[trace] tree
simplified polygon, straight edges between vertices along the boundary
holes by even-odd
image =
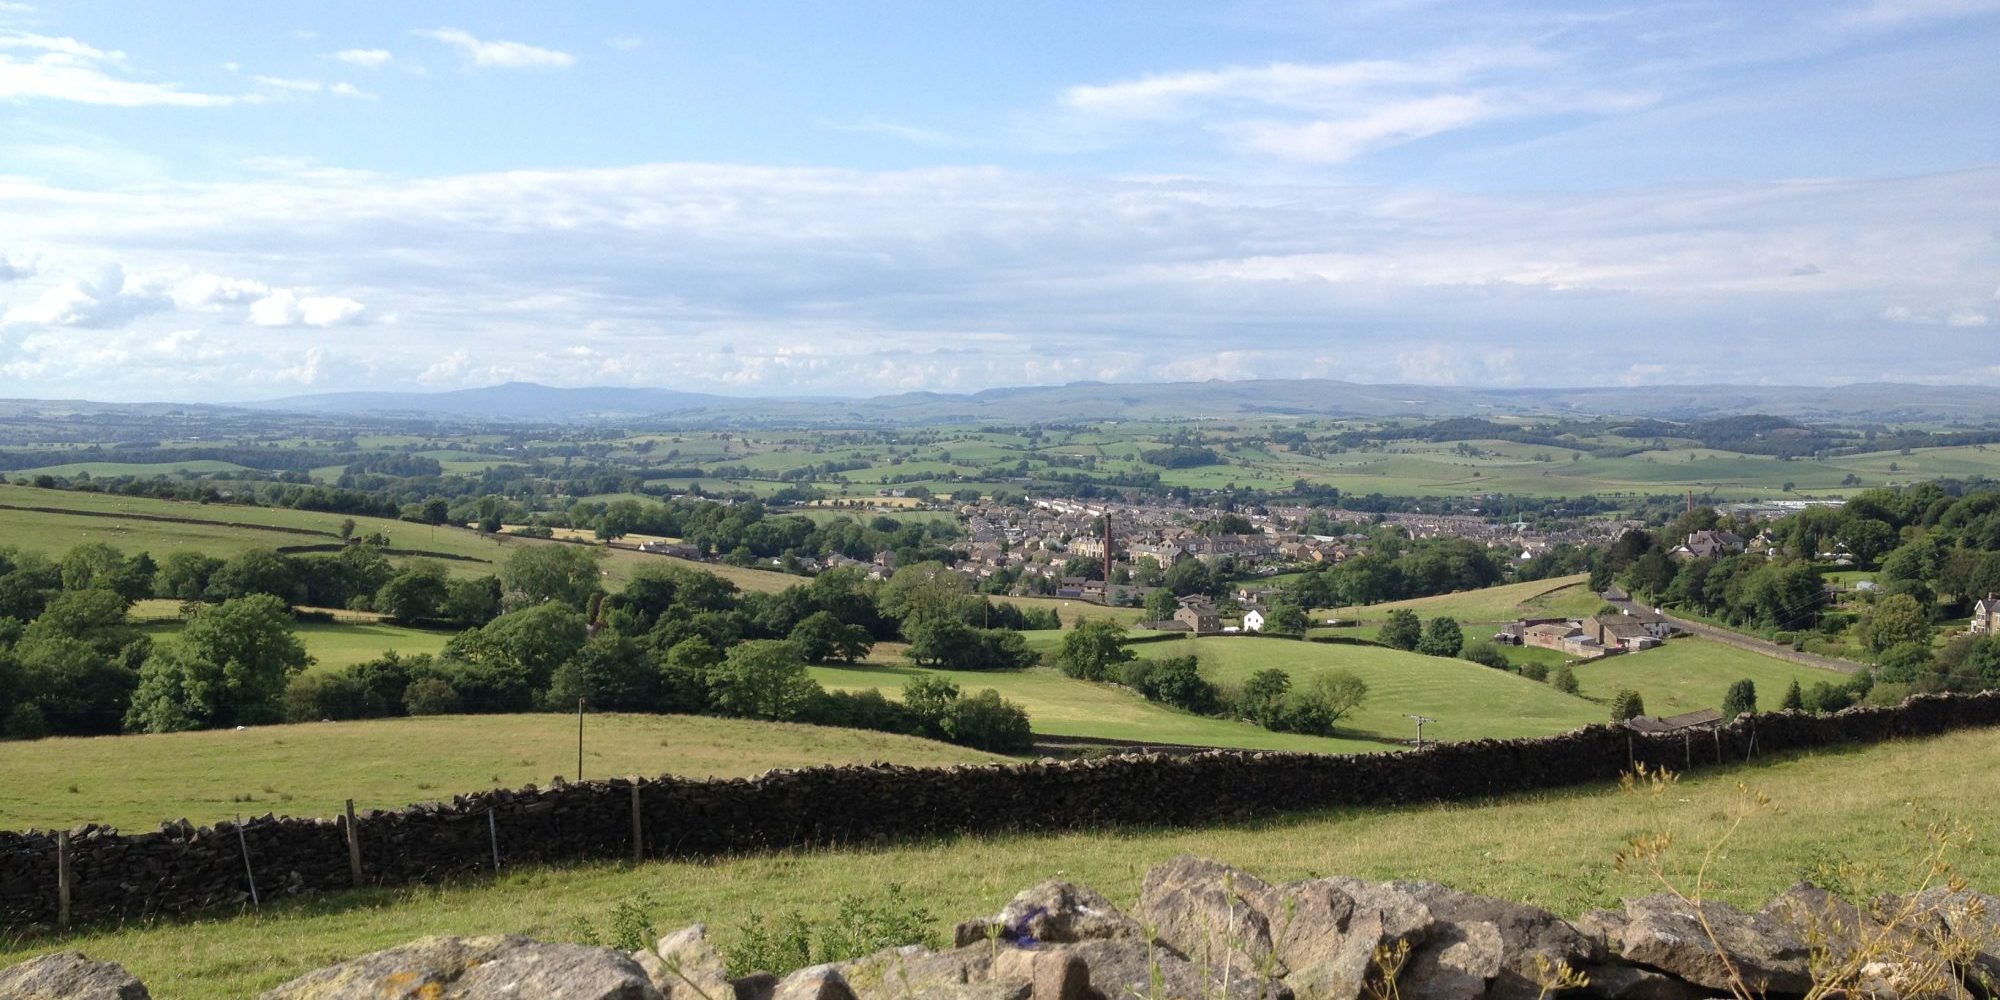
[[[592,596],[603,592],[598,562],[603,558],[603,550],[593,547],[562,544],[543,544],[520,547],[507,557],[502,566],[500,579],[508,600],[513,606],[522,607],[553,601],[564,603],[580,611],[587,607]]]
[[[548,603],[504,614],[482,627],[468,630],[446,643],[445,657],[486,668],[491,679],[514,678],[502,685],[518,694],[518,688],[536,692],[545,689],[555,670],[580,650],[588,638],[589,628],[581,613],[562,603]],[[462,694],[475,699],[476,708],[487,708],[466,685],[458,685]]]
[[[1286,728],[1296,732],[1318,735],[1331,735],[1337,722],[1350,714],[1364,703],[1368,692],[1367,685],[1358,675],[1346,670],[1336,670],[1318,674],[1304,688],[1292,691],[1286,700],[1285,713]]]
[[[410,564],[382,585],[375,595],[374,604],[376,610],[387,614],[396,621],[410,623],[437,619],[451,594],[447,571],[441,563],[430,560],[420,560]]]
[[[904,684],[902,701],[905,707],[917,721],[923,735],[939,738],[945,737],[943,722],[952,705],[960,697],[960,689],[951,681],[942,677],[926,675],[912,678]]]
[[[721,663],[712,670],[710,678],[712,705],[724,714],[739,717],[785,721],[798,717],[821,691],[820,686],[807,675],[805,662],[791,643],[777,640],[748,640],[730,649]]]
[[[1206,564],[1195,558],[1186,558],[1176,562],[1165,571],[1164,584],[1175,596],[1187,596],[1199,594],[1212,594],[1217,588],[1216,580]]]
[[[1284,718],[1286,696],[1291,687],[1291,679],[1287,672],[1279,668],[1266,668],[1253,673],[1245,682],[1240,692],[1239,712],[1268,729],[1280,728]]]
[[[810,663],[823,663],[830,659],[851,662],[866,656],[873,646],[873,638],[864,627],[844,623],[829,611],[817,611],[805,617],[790,632],[789,637]]]
[[[1757,695],[1754,683],[1751,679],[1745,678],[1733,683],[1728,689],[1722,704],[1722,714],[1727,719],[1733,719],[1740,715],[1748,713],[1754,714],[1757,710]]]
[[[962,575],[937,561],[913,563],[899,569],[880,590],[879,600],[883,613],[902,622],[905,636],[909,638],[911,627],[950,616],[959,598],[969,591],[968,580]]]
[[[1414,612],[1407,609],[1397,609],[1390,612],[1387,619],[1380,630],[1379,638],[1382,643],[1393,648],[1404,650],[1416,650],[1422,638],[1422,626],[1419,618]]]
[[[555,670],[551,678],[548,701],[553,707],[566,707],[581,701],[594,709],[602,711],[651,711],[656,708],[662,679],[659,667],[643,647],[630,638],[607,630],[592,638],[572,657]]]
[[[1790,712],[1805,711],[1805,706],[1803,694],[1800,682],[1795,679],[1789,684],[1780,706],[1780,710]]]
[[[1549,675],[1548,682],[1554,688],[1566,694],[1577,695],[1580,690],[1580,685],[1569,665],[1565,663],[1557,666],[1553,672]]]
[[[452,580],[447,581],[445,600],[437,611],[437,617],[445,623],[462,628],[478,627],[486,624],[501,614],[503,609],[500,580],[493,576]]]
[[[1464,637],[1460,626],[1453,617],[1439,615],[1426,624],[1422,637],[1418,642],[1417,651],[1426,655],[1445,657],[1457,656],[1464,644]]]
[[[1132,660],[1136,654],[1123,644],[1127,634],[1124,625],[1110,619],[1092,619],[1081,623],[1065,633],[1056,657],[1058,665],[1066,675],[1087,680],[1100,681],[1113,679],[1116,665]]]
[[[1931,637],[1931,629],[1928,616],[1920,603],[1912,596],[1905,594],[1893,594],[1879,600],[1860,625],[1859,632],[1864,645],[1871,653],[1878,653],[1903,643],[1918,643],[1928,645]]]
[[[1642,716],[1645,712],[1643,701],[1639,693],[1631,689],[1621,689],[1613,696],[1610,717],[1612,721],[1619,722]]]
[[[303,602],[306,590],[299,580],[294,561],[272,549],[252,549],[241,553],[225,562],[212,573],[205,595],[208,600],[225,601],[257,594],[275,595],[289,605]]]
[[[1307,630],[1308,622],[1304,610],[1297,605],[1287,602],[1274,602],[1270,607],[1267,619],[1267,630],[1283,634],[1301,635]]]
[[[403,702],[405,711],[412,716],[455,714],[461,711],[462,701],[458,691],[447,681],[438,677],[422,677],[411,682],[406,689]]]
[[[168,554],[161,563],[155,577],[155,594],[160,597],[183,601],[198,601],[203,599],[209,588],[211,578],[223,564],[223,560],[188,550],[181,550]]]
[[[285,602],[274,595],[260,594],[225,602],[197,613],[177,640],[165,644],[144,663],[127,717],[127,728],[147,733],[275,722],[283,717],[282,697],[290,680],[310,663]]]
[[[1149,620],[1160,621],[1171,619],[1178,609],[1178,602],[1170,589],[1160,588],[1148,593],[1144,601],[1144,607]]]

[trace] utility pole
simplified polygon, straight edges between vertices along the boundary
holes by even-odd
[[[584,725],[584,712],[585,704],[584,699],[580,697],[578,705],[577,720],[577,756],[576,779],[580,783],[583,779]]]
[[[1417,714],[1406,714],[1406,717],[1414,721],[1416,726],[1416,745],[1420,749],[1424,746],[1423,733],[1424,725],[1438,721],[1433,718],[1427,717]]]

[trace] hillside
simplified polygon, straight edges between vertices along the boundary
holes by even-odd
[[[2000,759],[2000,731],[1986,729],[1925,740],[1779,758],[1685,778],[1668,806],[1603,785],[1494,800],[1394,809],[1332,811],[1193,830],[1136,830],[957,838],[921,843],[628,865],[613,863],[508,872],[500,880],[440,888],[371,891],[277,905],[233,919],[174,922],[82,932],[62,944],[122,964],[146,980],[160,1000],[251,995],[307,969],[428,934],[522,933],[550,940],[576,940],[580,920],[603,928],[615,904],[635,905],[660,930],[706,919],[724,951],[736,947],[751,913],[775,917],[795,908],[814,921],[828,919],[844,894],[879,904],[892,882],[936,918],[995,911],[1021,887],[1053,876],[1093,885],[1129,908],[1146,868],[1184,852],[1225,859],[1273,882],[1338,873],[1373,878],[1435,879],[1468,891],[1533,902],[1568,916],[1657,890],[1641,874],[1617,871],[1613,860],[1632,834],[1668,828],[1686,845],[1710,844],[1735,820],[1744,798],[1739,783],[1769,796],[1785,813],[1756,812],[1737,831],[1715,873],[1714,897],[1752,907],[1805,876],[1835,874],[1834,866],[1879,863],[1900,878],[1921,845],[1908,825],[1915,802],[1925,817],[1947,816],[1982,831],[2000,827],[2000,801],[1964,776],[1965,762]],[[1960,874],[1981,887],[2000,885],[2000,853],[1977,848],[1957,856]],[[51,949],[47,938],[0,941],[0,966]]]
[[[576,777],[577,721],[573,713],[447,716],[254,727],[241,730],[0,742],[0,767],[10,778],[0,790],[0,829],[65,828],[84,822],[105,823],[137,832],[180,817],[202,824],[238,815],[332,816],[349,797],[362,809],[387,808],[482,789],[547,783],[553,776]],[[584,776],[661,775],[741,777],[780,767],[881,761],[935,765],[999,759],[967,748],[878,732],[708,717],[593,714],[585,722]]]

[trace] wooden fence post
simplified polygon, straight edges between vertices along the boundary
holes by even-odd
[[[69,852],[69,832],[59,831],[56,836],[58,899],[57,927],[59,931],[67,931],[70,921],[71,893],[71,870]]]
[[[247,842],[242,821],[239,815],[235,824],[246,872],[246,877],[253,905],[257,907],[261,906],[259,895],[255,884],[254,873],[247,847]]]
[[[354,801],[350,798],[345,801],[344,818],[349,864],[353,885],[358,888],[363,885],[363,872]]]
[[[641,779],[637,776],[633,776],[631,788],[631,824],[632,858],[635,863],[643,862],[644,848],[641,805]]]

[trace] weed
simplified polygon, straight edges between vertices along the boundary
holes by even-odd
[[[843,961],[911,943],[935,947],[940,943],[931,929],[935,921],[931,911],[909,899],[901,883],[889,883],[880,902],[871,902],[859,895],[846,895],[837,900],[835,916],[818,930],[817,937],[802,914],[791,910],[772,927],[766,927],[762,913],[752,913],[740,927],[741,941],[728,957],[729,974],[736,977],[756,971],[785,972],[811,964]]]

